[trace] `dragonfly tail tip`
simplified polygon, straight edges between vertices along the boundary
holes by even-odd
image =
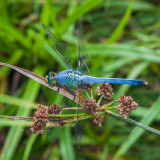
[[[145,85],[148,85],[148,82],[144,82]]]

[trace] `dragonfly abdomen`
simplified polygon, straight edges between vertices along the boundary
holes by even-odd
[[[140,80],[130,79],[116,78],[103,78],[95,77],[87,76],[83,76],[82,79],[83,82],[86,83],[103,83],[118,84],[122,84],[137,85],[146,85],[147,83],[147,82]]]

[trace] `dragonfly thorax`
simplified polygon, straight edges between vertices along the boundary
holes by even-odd
[[[82,75],[81,72],[77,71],[76,71],[69,69],[70,70],[65,70],[59,73],[55,76],[54,75],[54,80],[60,84],[65,85],[75,85],[81,83],[81,79]]]
[[[81,76],[82,76],[81,72],[77,71],[69,70],[67,73],[67,83],[68,85],[72,85],[79,84],[81,81]]]
[[[56,74],[53,72],[52,71],[47,74],[49,75],[46,75],[45,80],[48,83],[52,85],[56,82],[57,83],[64,85],[74,85],[81,84],[82,82],[82,76],[81,72],[77,71],[76,71],[69,69],[70,70],[65,70]]]

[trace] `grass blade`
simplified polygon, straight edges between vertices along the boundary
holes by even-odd
[[[0,93],[0,102],[7,103],[8,104],[15,105],[20,107],[24,107],[33,109],[37,109],[37,104],[33,103],[34,102],[29,102],[23,99],[7,95],[3,94]]]
[[[16,51],[15,51],[8,61],[7,63],[9,63],[10,65],[10,63],[15,65],[16,63],[17,65],[17,61],[18,63],[21,58],[23,54],[22,50],[18,50]],[[0,72],[0,78],[1,78],[11,70],[7,67],[5,67],[1,69]]]
[[[120,35],[127,23],[131,15],[133,7],[134,1],[135,0],[132,0],[129,5],[125,14],[119,24],[110,37],[107,42],[109,44],[113,43],[118,39]]]
[[[34,122],[28,121],[23,120],[25,121],[21,120],[22,121],[16,120],[12,120],[8,119],[4,118],[6,119],[0,118],[0,126],[6,127],[10,127],[14,126],[15,127],[19,126],[24,127],[28,127]]]
[[[109,56],[114,57],[127,58],[131,60],[140,60],[144,61],[160,63],[160,51],[158,50],[153,50],[148,48],[133,46],[134,45],[118,44],[105,45],[103,44],[89,44],[91,45],[87,45],[87,49],[89,54],[92,56]],[[76,49],[73,50],[76,51]]]
[[[60,34],[61,35],[67,30],[69,26],[73,23],[83,15],[99,4],[102,3],[103,0],[98,0],[94,1],[92,0],[88,0],[86,1],[77,7],[67,18],[63,19],[60,23],[61,25],[59,26],[61,26],[59,29],[58,27],[56,32]]]
[[[24,153],[23,160],[28,160],[29,158],[30,150],[31,152],[32,148],[33,144],[37,137],[37,135],[33,134],[29,137]]]
[[[60,145],[61,143],[60,148],[63,159],[64,160],[74,160],[75,158],[74,152],[72,144],[72,140],[70,132],[70,128],[69,127],[65,127],[64,129],[64,133],[65,134],[61,135],[60,140]]]

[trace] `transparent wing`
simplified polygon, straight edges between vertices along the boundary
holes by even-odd
[[[77,22],[77,28],[78,44],[78,49],[77,64],[77,70],[84,74],[84,73],[90,75],[91,75],[89,68],[88,69],[89,57],[87,51],[85,47],[84,41],[83,38],[82,29],[82,25],[79,19]]]
[[[79,19],[77,22],[77,30],[78,44],[78,48],[77,65],[77,70],[81,72],[82,74],[86,74],[91,75],[89,68],[88,69],[89,57],[87,51],[85,47],[85,46],[83,38],[82,29],[82,25]],[[75,141],[77,148],[80,148],[81,144],[81,142],[84,130],[84,120],[80,120],[80,118],[82,114],[83,113],[84,113],[81,109],[77,109],[77,114],[76,112],[77,120],[75,126]],[[81,94],[80,91],[79,85],[77,88],[79,88],[78,90],[79,94],[77,95]],[[77,107],[80,108],[80,107],[77,103]],[[81,84],[82,87],[85,84]]]
[[[47,132],[49,141],[53,143],[57,142],[57,141],[59,138],[63,133],[63,127],[48,127],[48,128]]]
[[[75,143],[78,149],[79,148],[80,148],[82,136],[83,134],[83,126],[84,126],[81,120],[79,122],[80,115],[81,117],[82,110],[78,109],[76,110],[74,109],[75,105],[77,109],[77,107],[81,107],[81,106],[77,104],[77,103],[72,100],[69,99],[65,97],[63,97],[62,105],[65,110],[64,109],[63,114],[67,115],[68,116],[72,115],[72,116],[76,117],[76,121],[74,123],[75,128],[74,126],[75,135],[74,133],[75,139]],[[78,89],[77,85],[73,86],[67,86],[71,88],[68,89],[76,90]],[[72,108],[73,106],[73,110]]]
[[[71,57],[70,53],[68,52],[61,43],[56,37],[49,29],[45,24],[42,24],[43,27],[47,34],[51,40],[57,52],[61,58],[64,63],[65,67],[68,69],[73,69],[71,65],[71,61],[72,62],[74,61],[68,60],[70,59],[65,56],[69,56]]]
[[[47,132],[48,138],[51,143],[56,143],[62,134],[63,134],[65,125],[63,126],[59,124],[59,128],[58,126],[54,127],[49,127],[47,128]],[[61,95],[58,103],[59,106],[63,104],[62,103],[64,96]],[[53,116],[54,118],[54,113]]]
[[[84,113],[81,109],[77,109],[76,113],[77,119],[75,126],[75,140],[76,146],[79,150],[80,149],[81,143],[82,138],[84,130],[84,120],[80,120],[80,119],[82,115],[82,113]],[[79,103],[78,105],[77,103],[77,107],[80,107]]]

